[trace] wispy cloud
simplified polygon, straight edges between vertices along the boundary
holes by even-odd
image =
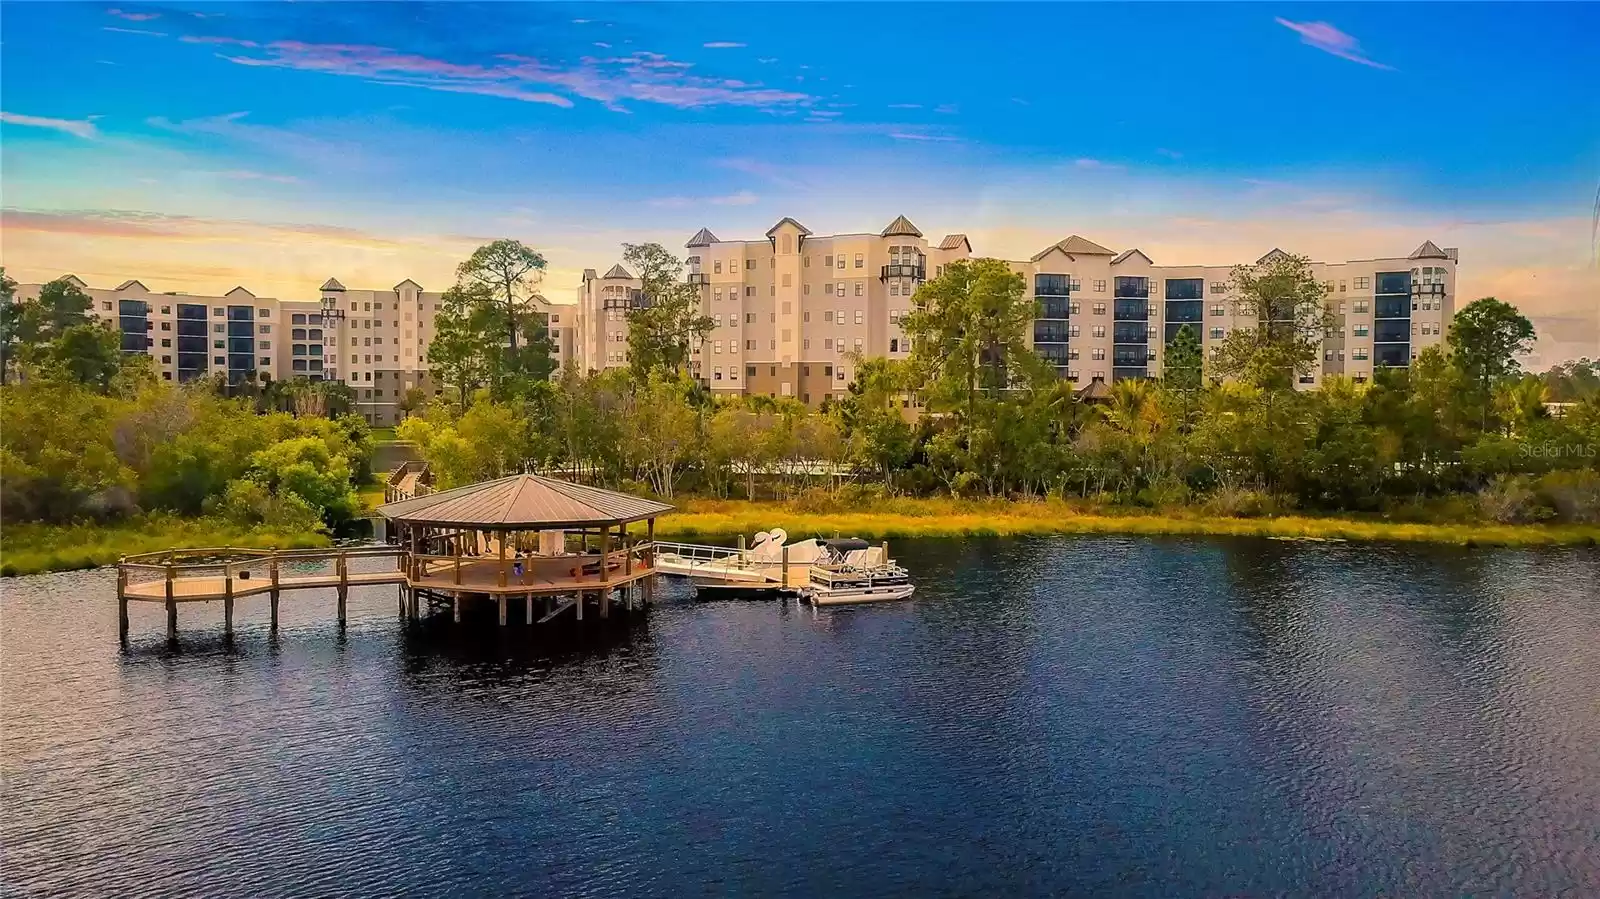
[[[291,184],[298,183],[299,179],[296,176],[266,173],[250,170],[237,169],[212,172],[217,176],[230,179],[241,180],[267,181],[276,183]]]
[[[743,48],[748,45],[740,42],[722,41],[705,42],[702,46],[708,49],[728,49]]]
[[[129,21],[137,22],[150,21],[160,18],[160,14],[151,12],[132,12],[114,8],[106,10],[106,14]]]
[[[99,133],[93,122],[95,116],[82,120],[74,120],[18,114],[0,111],[0,123],[29,127],[34,127],[54,130],[91,140],[98,137]]]
[[[166,37],[167,33],[157,31],[144,29],[126,28],[114,26],[102,26],[103,31],[111,32],[156,37]]]
[[[408,248],[413,242],[403,239],[377,236],[357,229],[317,224],[270,223],[124,210],[93,210],[47,211],[6,208],[0,211],[0,221],[6,230],[21,233],[40,233],[118,238],[158,238],[198,243],[275,240],[311,240],[361,248],[395,250]]]
[[[959,142],[959,138],[951,136],[909,131],[889,131],[888,136],[893,139],[903,141],[926,142]]]
[[[696,198],[696,197],[675,196],[658,198],[648,201],[648,205],[658,208],[675,209],[695,208],[706,205],[721,206],[748,206],[759,202],[759,197],[751,191],[741,191],[728,195]]]
[[[1303,43],[1338,57],[1382,70],[1393,70],[1392,66],[1377,62],[1365,56],[1356,38],[1325,22],[1296,22],[1277,16],[1276,22],[1300,35]]]
[[[231,43],[247,53],[223,54],[223,58],[240,65],[283,68],[362,78],[371,82],[448,92],[475,94],[571,108],[573,96],[594,101],[621,112],[629,101],[685,108],[724,106],[763,108],[808,106],[815,98],[805,93],[768,87],[755,82],[693,74],[693,64],[643,50],[616,57],[584,57],[574,64],[555,63],[521,55],[501,54],[486,62],[463,63],[377,46],[276,41],[256,45],[248,41],[212,38],[212,42]]]
[[[762,58],[757,58],[756,62],[763,64],[771,64],[780,61],[776,58],[764,57]]]
[[[889,104],[887,108],[894,109],[921,109],[923,104],[913,103],[896,103],[894,104]]]
[[[1183,155],[1181,152],[1166,148],[1157,148],[1155,152],[1159,155],[1175,160],[1181,159]]]
[[[1076,158],[1072,163],[1075,168],[1087,170],[1091,170],[1114,171],[1124,169],[1122,165],[1107,162],[1102,160],[1091,158]]]
[[[959,111],[959,107],[955,104],[940,104],[934,108],[934,112],[941,114],[955,114]]]

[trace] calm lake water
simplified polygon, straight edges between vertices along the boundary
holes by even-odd
[[[6,894],[48,896],[685,895],[1469,895],[1594,896],[1600,889],[1600,552],[1098,538],[900,542],[892,548],[920,583],[913,602],[816,612],[774,602],[695,603],[677,586],[625,638],[557,657],[516,650],[489,624],[466,634],[404,632],[390,587],[353,590],[347,632],[337,632],[331,595],[287,595],[279,638],[268,637],[266,599],[242,600],[235,646],[220,643],[220,605],[180,610],[181,652],[165,649],[161,607],[134,605],[132,647],[118,651],[111,572],[39,576],[0,583],[1,883]]]

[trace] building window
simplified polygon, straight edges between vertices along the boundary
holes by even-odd
[[[889,349],[891,353],[899,352],[898,346],[899,342],[897,338],[892,338],[889,342]]]
[[[1076,302],[1069,303],[1069,315],[1079,315],[1081,312],[1081,304]]]
[[[1353,336],[1358,337],[1365,337],[1369,335],[1369,326],[1365,325],[1355,325],[1352,330]]]
[[[1104,293],[1106,290],[1107,282],[1104,280],[1095,280],[1093,290],[1098,293]]]
[[[857,326],[863,324],[863,311],[858,309],[854,311],[854,322]]]
[[[836,267],[843,270],[846,266],[846,258],[844,254],[838,254],[837,258]]]
[[[1214,317],[1220,317],[1226,314],[1225,306],[1221,305],[1214,305],[1210,307],[1210,314]]]
[[[713,267],[714,273],[718,274],[722,273],[722,260],[714,260]]]
[[[1353,302],[1353,313],[1362,314],[1369,312],[1369,303],[1364,300],[1358,300]]]
[[[1209,285],[1210,292],[1215,293],[1225,293],[1228,289],[1228,284],[1224,282],[1211,282]]]
[[[864,255],[860,253],[854,254],[854,267],[858,269],[864,268]]]
[[[1107,304],[1101,303],[1097,303],[1093,305],[1093,314],[1098,315],[1105,315],[1107,311]]]
[[[1357,361],[1364,361],[1369,359],[1369,350],[1362,348],[1351,350],[1351,359]]]
[[[1098,361],[1104,361],[1106,357],[1106,353],[1104,348],[1096,348],[1092,350],[1092,359]]]
[[[751,286],[746,286],[745,291],[745,297],[753,297],[755,294],[755,288],[752,284]]]
[[[1353,279],[1353,286],[1355,290],[1361,290],[1370,289],[1370,277],[1357,277]]]
[[[1096,338],[1105,338],[1107,329],[1104,325],[1097,325],[1093,327],[1092,336]]]
[[[1214,327],[1210,329],[1210,338],[1214,340],[1220,340],[1224,337],[1225,333],[1223,328]]]
[[[854,286],[854,295],[859,297],[864,295],[864,282],[857,281]]]
[[[1068,330],[1069,338],[1078,338],[1080,335],[1080,326],[1076,325],[1070,325]]]
[[[752,259],[745,260],[746,264],[745,266],[746,270],[754,270],[756,266],[756,261]]]

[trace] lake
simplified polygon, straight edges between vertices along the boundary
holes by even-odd
[[[279,636],[268,636],[266,598],[241,600],[234,646],[221,643],[221,606],[180,609],[181,651],[166,649],[160,605],[133,604],[131,647],[118,649],[112,571],[37,576],[0,582],[1,878],[8,894],[35,896],[561,895],[566,896],[817,895],[1595,895],[1600,875],[1600,552],[1196,539],[902,540],[891,547],[920,585],[908,603],[817,611],[779,602],[694,602],[680,584],[657,591],[658,605],[629,632],[578,652],[531,652],[487,626],[407,631],[397,619],[394,588],[353,588],[346,632],[334,624],[333,595],[286,594]]]

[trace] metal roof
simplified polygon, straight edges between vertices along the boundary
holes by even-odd
[[[334,278],[330,278],[319,288],[323,291],[342,291],[346,289],[341,283]]]
[[[1136,247],[1123,252],[1113,259],[1111,264],[1116,265],[1125,261],[1135,255],[1138,255],[1148,263],[1154,265],[1153,260]]]
[[[715,235],[706,228],[702,228],[695,234],[685,246],[688,248],[693,248],[707,246],[719,242]]]
[[[393,521],[486,528],[555,528],[615,524],[651,518],[674,509],[672,505],[532,474],[520,474],[379,506],[378,513]]]
[[[1077,235],[1073,235],[1049,247],[1032,257],[1029,261],[1036,262],[1057,250],[1070,255],[1103,255],[1112,256],[1116,255],[1113,251]]]
[[[965,244],[970,252],[971,247],[970,242],[965,234],[958,233],[945,236],[939,245],[939,249],[944,250],[951,250],[956,249]]]
[[[1451,258],[1447,251],[1439,247],[1430,240],[1426,240],[1423,244],[1416,249],[1408,258],[1413,259],[1449,259]]]
[[[632,275],[624,268],[620,264],[615,264],[604,276],[605,279],[631,279]]]
[[[766,237],[770,238],[774,236],[777,231],[787,223],[793,226],[800,232],[802,236],[809,236],[813,233],[809,229],[791,217],[786,216],[766,232]]]
[[[899,215],[881,232],[880,236],[885,237],[903,235],[922,237],[922,232],[903,215]]]

